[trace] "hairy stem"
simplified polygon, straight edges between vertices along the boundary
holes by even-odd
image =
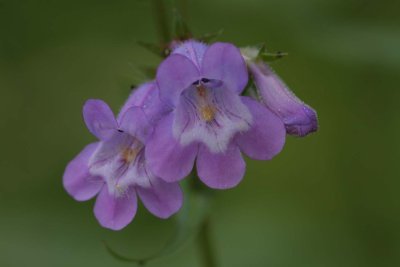
[[[198,239],[198,244],[202,259],[204,267],[215,267],[217,266],[214,252],[212,245],[210,229],[210,222],[208,218],[206,218],[203,222],[200,229]]]

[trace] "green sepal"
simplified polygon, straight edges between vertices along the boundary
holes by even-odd
[[[167,46],[164,46],[152,43],[145,42],[141,41],[137,41],[137,44],[142,47],[151,52],[157,55],[157,56],[166,57],[170,54],[170,51]]]
[[[203,35],[198,38],[196,38],[200,41],[207,43],[209,43],[220,36],[220,34],[221,36],[224,30],[222,29],[219,30],[219,31],[212,33],[207,33]]]
[[[288,55],[288,53],[280,51],[274,52],[275,53],[268,52],[266,47],[265,44],[262,44],[259,49],[257,58],[263,60],[261,61],[270,62],[283,58],[283,57]]]
[[[254,99],[259,99],[255,83],[254,83],[253,79],[249,79],[249,81],[242,93],[241,95],[250,97]]]
[[[257,56],[253,59],[261,60],[267,62],[272,62],[277,60],[283,57],[288,55],[288,53],[279,51],[275,52],[271,52],[267,50],[265,43],[260,43],[262,44],[255,45],[251,47],[248,48],[253,49],[254,49],[259,52],[256,52]]]
[[[279,51],[273,53],[264,51],[264,52],[259,53],[258,58],[266,62],[272,62],[277,60],[283,58],[283,57],[288,55],[288,53]]]
[[[178,10],[179,9],[175,9],[173,10],[174,26],[174,40],[178,40],[182,41],[187,40],[192,38],[192,34],[187,24]]]

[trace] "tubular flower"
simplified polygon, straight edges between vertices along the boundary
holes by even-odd
[[[101,226],[114,230],[120,230],[132,221],[136,213],[137,207],[137,195],[141,199],[145,207],[154,215],[161,218],[167,218],[179,210],[183,199],[182,192],[178,183],[168,183],[156,176],[149,170],[144,151],[147,140],[152,131],[152,125],[146,116],[146,109],[138,107],[125,105],[117,120],[107,104],[100,100],[88,100],[85,104],[83,110],[84,119],[88,128],[100,141],[89,145],[69,163],[64,173],[63,182],[65,188],[72,197],[79,201],[87,200],[98,194],[94,209],[94,213]],[[154,84],[145,85],[147,89],[141,91],[152,94]],[[131,96],[133,102],[143,99]],[[149,108],[147,112],[154,113],[155,109]]]
[[[295,95],[285,84],[280,78],[267,64],[256,58],[254,51],[248,50],[242,50],[250,71],[252,75],[262,103],[267,107],[278,115],[284,123],[288,134],[302,137],[318,130],[318,124],[317,115],[314,109],[313,109],[298,98]],[[253,52],[253,57],[250,56]]]
[[[285,138],[285,131],[284,126],[278,116],[257,102],[247,97],[240,96],[248,81],[248,75],[245,62],[238,49],[230,43],[216,43],[210,46],[194,41],[189,41],[176,48],[170,56],[161,63],[157,71],[156,80],[159,88],[161,100],[171,106],[171,111],[161,118],[146,146],[146,158],[153,173],[168,182],[173,182],[182,179],[190,173],[196,160],[197,171],[200,179],[211,188],[224,189],[236,186],[242,180],[245,170],[245,164],[240,151],[255,159],[266,160],[270,159],[280,152],[284,144]]]
[[[171,111],[171,108],[165,103],[160,100],[159,93],[156,82],[152,81],[143,84],[133,91],[124,104],[121,109],[119,113],[118,120],[120,120],[122,116],[127,110],[133,106],[140,107],[142,109],[151,125],[153,125],[164,115]]]

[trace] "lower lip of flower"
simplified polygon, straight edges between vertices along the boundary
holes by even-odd
[[[128,186],[123,186],[119,184],[117,183],[119,182],[116,182],[115,187],[116,192],[115,196],[122,197],[120,196],[124,196],[128,188],[126,187]]]

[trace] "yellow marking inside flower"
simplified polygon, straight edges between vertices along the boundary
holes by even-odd
[[[208,105],[200,108],[201,118],[207,122],[208,122],[212,121],[215,117],[215,112],[213,107],[209,105]]]
[[[126,196],[127,191],[129,187],[126,185],[121,185],[117,183],[119,182],[116,182],[114,186],[114,190],[115,190],[114,192],[116,197],[121,197]]]
[[[136,148],[137,149],[127,148],[122,153],[122,157],[125,162],[129,163],[133,162],[136,158],[140,150]]]
[[[123,194],[125,190],[125,188],[124,188],[118,184],[116,184],[115,187],[116,191],[117,189],[118,194]]]
[[[198,99],[198,103],[200,106],[199,110],[201,117],[204,121],[208,122],[212,121],[215,117],[215,108],[211,105],[206,102],[208,102],[206,96],[207,98],[207,88],[202,84],[200,84],[196,86],[197,92],[200,98]]]

